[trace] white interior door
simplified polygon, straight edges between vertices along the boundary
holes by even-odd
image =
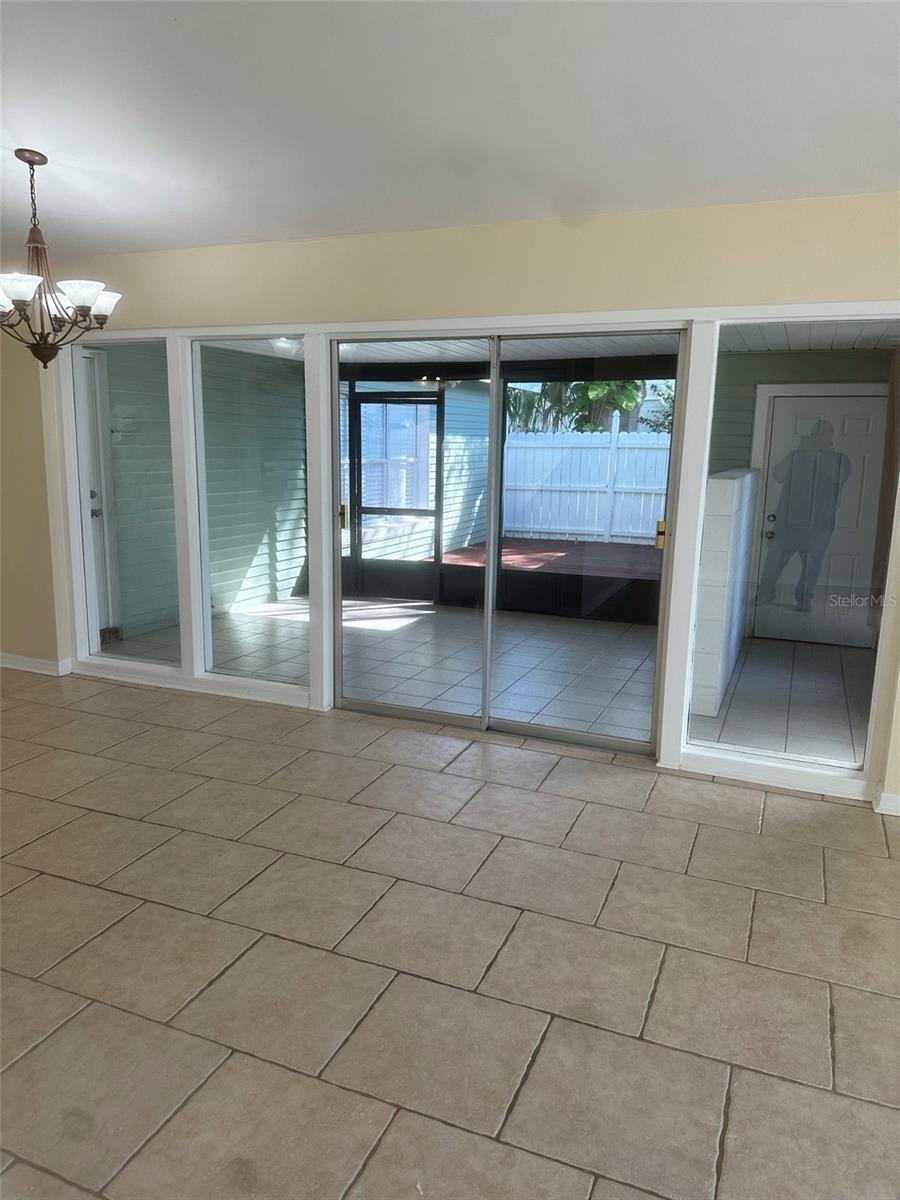
[[[886,422],[887,393],[862,395],[830,388],[821,395],[775,395],[771,401],[770,429],[764,479],[763,530],[753,631],[755,636],[855,646],[872,646],[876,634],[869,603]]]
[[[82,349],[80,359],[82,385],[76,392],[76,424],[78,440],[79,468],[86,562],[85,566],[89,608],[93,615],[92,652],[97,651],[105,631],[116,624],[117,599],[115,585],[117,574],[114,532],[113,491],[111,482],[109,405],[104,362],[101,354]]]

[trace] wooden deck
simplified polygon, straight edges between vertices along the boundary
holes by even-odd
[[[593,577],[653,580],[660,579],[661,553],[653,546],[625,543],[612,543],[513,538],[503,538],[501,563],[504,569]],[[443,564],[450,565],[484,566],[485,546],[480,544],[444,553]]]

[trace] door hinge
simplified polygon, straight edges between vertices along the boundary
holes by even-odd
[[[666,521],[664,520],[657,521],[655,545],[656,549],[661,550],[664,548],[666,537]]]

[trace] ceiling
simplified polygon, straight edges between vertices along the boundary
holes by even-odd
[[[589,214],[891,190],[898,186],[898,79],[896,55],[900,5],[877,2],[635,2],[631,0],[319,0],[312,2],[169,0],[2,0],[2,85],[5,236],[15,245],[26,233],[27,176],[9,154],[17,145],[36,147],[52,160],[38,175],[44,229],[55,253],[132,250],[336,235],[558,216],[574,220]]]
[[[724,353],[872,350],[893,351],[900,345],[900,320],[746,324],[723,325],[720,330],[719,349]],[[669,355],[678,353],[678,334],[642,332],[623,334],[575,335],[548,337],[501,337],[501,358],[506,361]],[[342,363],[485,362],[489,359],[489,344],[484,338],[342,341],[339,354]],[[302,359],[302,338],[275,337],[214,340],[204,344],[285,358]]]

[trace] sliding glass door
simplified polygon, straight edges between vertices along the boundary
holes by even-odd
[[[586,735],[648,746],[653,738],[655,659],[660,609],[666,502],[679,340],[676,333],[497,339],[492,389],[488,342],[367,342],[341,346],[342,701],[479,718],[483,724]],[[486,563],[494,605],[483,622]],[[485,630],[491,648],[487,686],[484,671]]]
[[[343,703],[407,708],[432,721],[441,713],[466,718],[481,715],[483,651],[483,610],[488,494],[489,355],[486,339],[435,342],[403,341],[343,343],[340,348],[340,525],[341,548],[338,695]]]

